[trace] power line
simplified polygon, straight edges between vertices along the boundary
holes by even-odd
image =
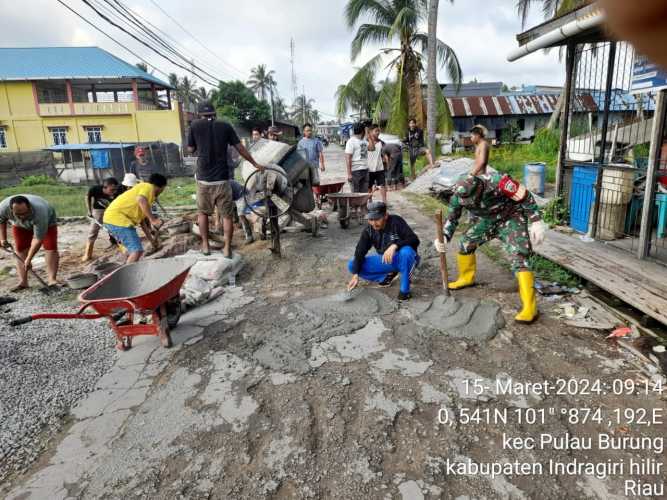
[[[116,4],[117,4],[125,11],[140,22],[149,26],[154,30],[172,42],[173,46],[178,47],[181,52],[189,56],[193,59],[195,58],[191,52],[184,45],[180,43],[166,32],[155,25],[119,0],[114,0]],[[202,60],[206,63],[208,67],[213,68],[217,65],[212,64],[210,60],[199,59]],[[228,70],[223,70],[222,72],[234,77],[236,77],[233,73]],[[221,69],[216,67],[216,70]]]
[[[81,19],[91,26],[96,30],[111,40],[115,43],[147,65],[151,64],[146,59],[139,55],[117,40],[87,19],[80,14],[75,10],[68,5],[62,0],[57,0],[58,2]],[[159,73],[167,77],[169,76],[168,73],[164,72],[152,64],[150,65]]]
[[[195,64],[194,61],[189,60],[147,27],[137,20],[128,18],[127,14],[122,11],[108,0],[103,0],[109,5],[105,5],[101,0],[90,0],[95,2],[94,6],[90,1],[82,0],[104,19],[123,31],[130,36],[174,64],[178,65],[180,64],[171,59],[161,51],[166,50],[168,54],[172,54],[178,59],[182,60],[186,64],[192,65],[192,70],[185,69],[191,72],[198,77],[210,84],[211,82],[194,71],[195,67],[200,72],[210,77],[214,81],[218,81],[219,77],[204,69]],[[103,9],[106,11],[106,15],[100,11]]]
[[[167,17],[173,22],[194,40],[203,48],[211,54],[223,64],[228,67],[235,71],[241,75],[246,74],[240,70],[229,63],[228,63],[221,58],[190,32],[178,21],[169,14],[154,0],[149,1],[157,8]]]
[[[216,87],[216,83],[211,82],[194,71],[194,69],[190,69],[165,55],[150,44],[145,42],[145,41],[131,33],[108,17],[108,16],[101,12],[87,0],[81,0],[100,17],[118,29],[129,35],[131,37],[174,65],[194,75],[209,84]],[[201,68],[197,67],[196,65],[192,64],[193,67],[199,69],[201,72]]]

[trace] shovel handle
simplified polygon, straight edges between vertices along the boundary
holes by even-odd
[[[448,286],[448,274],[446,258],[446,253],[439,253],[440,263],[440,268],[442,280],[443,289],[446,296],[449,296],[450,294]],[[443,220],[443,213],[442,208],[435,213],[436,230],[437,238],[440,243],[444,243]]]

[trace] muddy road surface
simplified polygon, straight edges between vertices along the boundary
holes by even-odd
[[[99,381],[94,391],[71,411],[68,425],[31,471],[3,485],[6,498],[321,499],[511,499],[640,498],[626,491],[628,479],[664,488],[664,468],[630,472],[630,463],[664,463],[664,450],[659,450],[667,404],[658,392],[616,391],[616,381],[634,378],[622,355],[592,332],[566,327],[550,315],[552,304],[543,303],[541,320],[531,326],[517,326],[512,319],[519,304],[513,276],[479,255],[479,286],[457,292],[458,309],[448,309],[439,284],[438,258],[431,249],[435,232],[432,217],[395,192],[391,194],[391,211],[404,216],[420,237],[422,262],[413,283],[413,301],[397,303],[398,284],[382,290],[366,284],[347,302],[341,294],[349,277],[347,267],[362,226],[340,229],[334,214],[318,239],[304,232],[283,235],[283,259],[273,258],[262,240],[242,249],[247,265],[222,298],[185,314],[174,334],[175,348],[162,350],[153,338],[141,339]],[[615,416],[615,409],[639,411],[643,408],[662,411],[663,426]],[[605,390],[595,391],[582,383],[563,390],[540,391],[538,382],[559,380],[600,380]],[[328,152],[332,177],[341,173],[342,151],[334,146]],[[589,473],[578,464],[609,464],[609,473]],[[572,413],[572,409],[600,408],[600,419]],[[605,447],[601,435],[624,440],[622,445]],[[611,472],[612,464],[623,464],[621,474]],[[568,438],[579,438],[581,446],[563,442]],[[555,463],[571,467],[560,474]],[[447,329],[438,328],[438,315]],[[453,249],[448,262],[456,262]]]

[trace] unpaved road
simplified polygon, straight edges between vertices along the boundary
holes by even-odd
[[[621,355],[598,335],[565,326],[549,316],[550,304],[541,304],[543,315],[534,326],[517,326],[511,321],[519,302],[513,277],[480,255],[480,286],[459,292],[458,297],[481,298],[499,303],[508,325],[492,341],[478,343],[451,337],[418,325],[414,318],[439,295],[437,261],[429,246],[434,234],[432,219],[395,193],[390,200],[393,211],[406,217],[421,238],[423,263],[414,285],[415,299],[409,304],[396,304],[397,285],[384,291],[367,287],[349,304],[336,301],[347,280],[346,261],[351,255],[361,227],[341,231],[333,216],[328,229],[316,240],[304,233],[284,235],[282,260],[271,257],[264,241],[242,249],[248,263],[236,283],[221,299],[186,314],[174,335],[175,349],[162,350],[152,338],[138,341],[97,384],[97,389],[71,411],[71,422],[32,471],[2,487],[8,498],[150,498],[279,499],[308,498],[373,499],[468,498],[611,499],[636,497],[623,490],[626,478],[664,486],[664,467],[658,475],[630,474],[630,460],[664,461],[664,456],[643,441],[643,449],[598,449],[598,434],[649,439],[656,445],[666,426],[610,421],[614,409],[656,409],[666,413],[667,403],[657,394],[582,394],[581,387],[570,394],[500,394],[495,383],[511,377],[519,383],[558,379],[600,379],[611,387],[616,379],[633,378]],[[542,475],[458,475],[446,466],[448,462],[545,464]],[[547,474],[549,462],[623,463],[627,470],[622,475],[608,476]],[[504,437],[564,436],[594,439],[593,449],[554,449],[553,443],[540,448],[504,443]],[[605,419],[574,422],[561,410],[601,407]],[[327,152],[332,176],[340,173],[341,150],[332,146]],[[478,420],[465,417],[477,409]],[[448,424],[438,421],[449,414]],[[507,414],[507,424],[497,420]],[[545,415],[533,423],[531,416]]]

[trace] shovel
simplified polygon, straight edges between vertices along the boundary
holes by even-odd
[[[45,294],[49,294],[53,288],[45,282],[33,269],[29,269],[29,272],[41,283],[42,287],[38,290]],[[4,248],[7,252],[12,253],[15,258],[25,266],[25,262],[17,253],[13,248],[14,247],[9,246]]]

